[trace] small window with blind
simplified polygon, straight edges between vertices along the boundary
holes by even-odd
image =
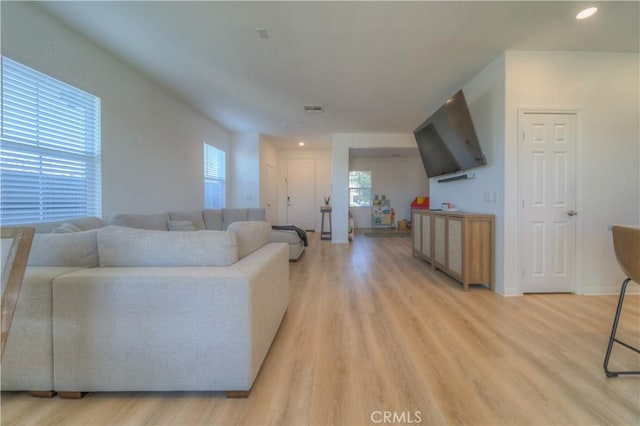
[[[372,186],[371,171],[349,171],[349,207],[372,207],[371,198]]]
[[[204,142],[204,208],[219,209],[225,207],[225,200],[226,196],[225,185],[225,152]]]
[[[32,69],[8,58],[2,57],[2,126],[0,149],[0,224],[5,225],[62,220],[74,217],[101,216],[101,105],[98,97]]]

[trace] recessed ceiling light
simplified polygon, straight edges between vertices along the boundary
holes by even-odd
[[[297,144],[300,146],[304,146],[305,145],[304,141],[301,141]]]
[[[598,7],[590,7],[581,11],[576,15],[576,19],[578,20],[582,20],[588,18],[592,16],[598,11]]]

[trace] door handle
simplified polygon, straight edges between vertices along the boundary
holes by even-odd
[[[570,210],[565,213],[569,216],[574,216],[578,214],[577,212],[573,210]]]

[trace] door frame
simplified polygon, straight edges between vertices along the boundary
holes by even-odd
[[[523,262],[522,258],[521,237],[523,233],[522,214],[523,210],[521,206],[522,200],[522,182],[526,177],[522,176],[521,158],[522,154],[521,144],[523,131],[523,115],[528,114],[561,114],[574,115],[576,119],[575,164],[575,194],[576,210],[580,213],[576,216],[575,241],[575,275],[574,294],[583,294],[582,287],[582,218],[581,214],[583,205],[582,198],[583,165],[582,154],[582,117],[581,110],[576,108],[543,107],[537,106],[522,106],[518,108],[517,123],[517,133],[516,137],[517,145],[517,195],[516,199],[517,219],[516,233],[517,237],[517,261],[516,286],[518,295],[523,295],[522,280]]]
[[[264,164],[265,197],[260,196],[265,200],[263,206],[265,209],[265,219],[269,222],[275,225],[280,223],[279,216],[279,192],[278,183],[279,185],[278,166],[267,161]],[[272,183],[269,178],[270,173],[274,173],[273,177],[274,181]],[[269,208],[271,208],[271,219],[269,216]],[[269,199],[271,194],[274,198],[273,200]],[[273,202],[270,207],[269,204],[270,202]],[[272,168],[272,172],[268,171]]]

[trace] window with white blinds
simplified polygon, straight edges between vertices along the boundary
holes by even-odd
[[[225,152],[208,144],[204,143],[204,207],[217,209],[225,207]]]
[[[4,225],[61,220],[73,217],[101,216],[101,160],[100,129],[101,111],[99,98],[23,65],[8,58],[2,56],[2,122],[0,152],[0,223]]]
[[[371,199],[372,187],[372,171],[349,171],[349,207],[371,207],[372,205]]]

